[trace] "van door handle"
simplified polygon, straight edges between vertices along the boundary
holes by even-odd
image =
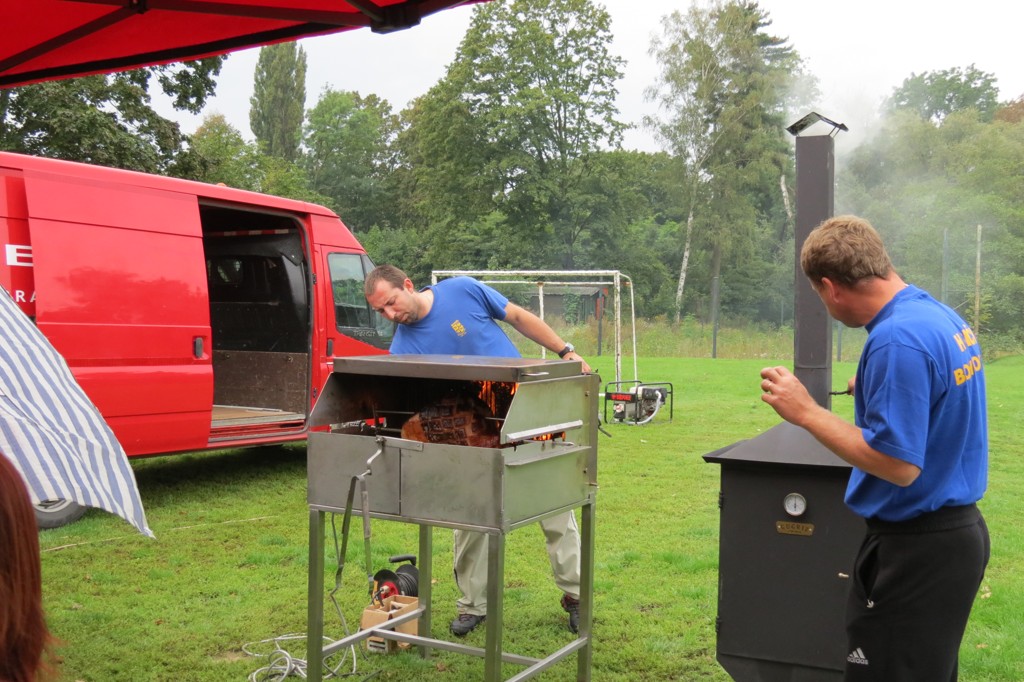
[[[328,338],[326,348],[326,356],[333,356],[334,350],[333,352],[334,340]]]
[[[203,337],[194,337],[193,342],[193,354],[196,359],[202,359],[204,352],[204,348]]]

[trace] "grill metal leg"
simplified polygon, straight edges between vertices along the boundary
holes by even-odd
[[[594,598],[594,581],[593,570],[595,555],[595,499],[592,493],[587,504],[583,505],[581,509],[581,572],[579,638],[586,638],[586,643],[577,653],[577,682],[589,682],[591,678],[591,670],[593,649],[592,642],[592,630]]]
[[[310,509],[309,524],[309,548],[308,601],[307,626],[307,673],[309,682],[322,682],[322,662],[324,578],[324,553],[325,515],[322,511]]]
[[[432,627],[431,615],[432,607],[432,526],[421,524],[419,528],[419,562],[418,567],[419,575],[418,596],[420,605],[424,611],[419,620],[418,631],[420,635],[427,638],[431,637]],[[426,646],[419,646],[420,657],[427,658],[430,652],[430,648]]]
[[[488,533],[487,543],[488,551],[488,571],[485,668],[484,682],[501,682],[501,662],[503,631],[504,556],[505,550],[505,538],[504,533]]]

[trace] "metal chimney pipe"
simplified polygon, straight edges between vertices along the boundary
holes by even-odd
[[[800,268],[800,251],[809,233],[819,224],[834,215],[834,138],[829,135],[796,137],[796,197],[794,319],[794,373],[807,388],[811,396],[822,406],[831,410],[832,356],[832,319]]]

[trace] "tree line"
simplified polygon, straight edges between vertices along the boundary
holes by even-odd
[[[720,291],[721,317],[746,322],[792,324],[794,145],[784,127],[813,108],[818,91],[795,46],[773,32],[770,15],[754,1],[717,1],[668,14],[650,48],[660,68],[646,92],[653,111],[644,121],[665,150],[654,154],[621,148],[624,124],[614,103],[624,62],[611,51],[610,17],[594,0],[500,0],[475,6],[471,23],[443,77],[401,112],[375,94],[327,89],[306,109],[304,50],[296,42],[264,47],[256,68],[249,121],[256,141],[248,141],[221,116],[209,116],[191,137],[150,109],[147,88],[154,80],[183,108],[197,112],[214,89],[221,59],[0,91],[0,147],[13,150],[157,172],[314,201],[335,209],[376,261],[397,263],[422,283],[433,269],[620,269],[633,279],[639,315],[650,317],[710,319],[713,291]],[[1024,205],[1024,123],[1024,101],[999,102],[995,77],[972,66],[909,76],[888,98],[878,134],[838,160],[836,211],[861,213],[884,232],[901,273],[970,315],[979,299],[981,329],[1024,337]]]

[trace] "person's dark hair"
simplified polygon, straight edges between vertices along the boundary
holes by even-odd
[[[845,286],[852,286],[863,280],[874,277],[885,278],[892,272],[893,267],[879,234],[868,221],[853,215],[844,215],[827,219],[809,233],[801,250],[800,260],[803,272],[812,282],[819,283],[826,277]]]
[[[364,293],[368,297],[376,291],[377,286],[380,281],[384,281],[398,288],[403,288],[407,276],[405,272],[394,266],[389,264],[384,264],[378,266],[367,275],[364,286]]]
[[[40,679],[40,674],[50,672],[43,658],[51,639],[45,621],[42,605],[41,570],[38,534],[33,508],[23,480],[8,458],[0,452],[0,680],[7,682],[35,682]]]

